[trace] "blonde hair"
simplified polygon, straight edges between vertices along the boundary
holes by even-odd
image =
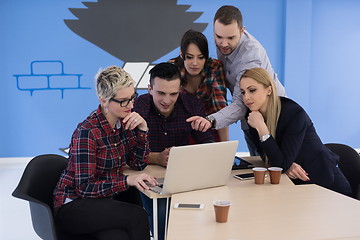
[[[116,66],[109,66],[108,68],[102,69],[99,70],[95,77],[96,81],[96,92],[98,97],[104,99],[104,100],[108,100],[113,97],[115,97],[116,93],[119,89],[125,88],[135,84],[135,83],[130,74],[121,68]]]
[[[272,90],[269,96],[267,109],[266,124],[269,130],[271,135],[275,138],[276,136],[276,132],[277,124],[281,110],[281,104],[280,99],[277,95],[276,87],[275,83],[268,72],[265,69],[261,68],[253,68],[245,71],[241,78],[248,77],[253,79],[264,86],[267,89],[270,85]]]

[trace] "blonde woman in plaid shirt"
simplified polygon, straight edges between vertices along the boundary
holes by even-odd
[[[152,176],[144,173],[129,175],[123,175],[125,164],[136,170],[143,170],[148,165],[149,145],[147,138],[148,128],[146,121],[136,112],[132,111],[134,100],[137,96],[134,89],[134,82],[129,74],[119,67],[111,66],[99,72],[96,78],[96,88],[100,103],[96,111],[79,124],[74,132],[71,140],[68,165],[62,174],[54,191],[54,199],[55,221],[61,239],[96,239],[100,240],[125,239],[139,240],[150,239],[148,217],[142,206],[138,190],[142,191],[149,188],[146,183],[153,185],[158,184]]]

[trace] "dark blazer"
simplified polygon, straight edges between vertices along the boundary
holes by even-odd
[[[322,142],[318,136],[311,120],[303,108],[291,99],[280,97],[281,103],[281,111],[278,122],[276,133],[276,140],[272,136],[261,144],[257,131],[249,126],[249,136],[255,144],[258,152],[262,156],[267,155],[270,165],[281,167],[286,171],[294,162],[298,164],[309,174],[310,182],[306,183],[314,183],[328,188],[334,185],[334,175],[340,170],[336,167],[339,161],[339,157],[328,149]]]

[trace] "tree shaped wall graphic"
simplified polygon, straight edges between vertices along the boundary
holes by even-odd
[[[68,9],[79,19],[73,20],[64,20],[66,25],[75,33],[81,37],[89,41],[115,57],[125,62],[153,62],[178,47],[183,33],[190,29],[192,29],[202,32],[206,27],[208,23],[194,23],[202,14],[202,12],[186,12],[191,5],[177,5],[177,0],[100,0],[97,2],[82,2],[88,8],[72,8]]]

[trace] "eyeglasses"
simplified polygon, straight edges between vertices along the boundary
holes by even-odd
[[[135,92],[131,97],[130,99],[122,100],[120,101],[113,98],[109,98],[111,99],[109,100],[120,104],[121,107],[125,107],[128,106],[129,103],[134,101],[134,99],[138,97],[138,93]]]

